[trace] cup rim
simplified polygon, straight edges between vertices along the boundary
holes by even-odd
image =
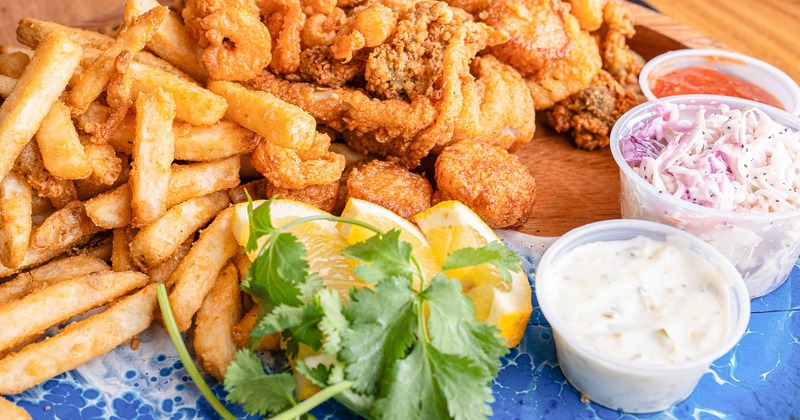
[[[722,57],[739,61],[773,75],[784,87],[788,92],[789,96],[795,100],[792,109],[787,109],[784,111],[796,116],[800,114],[800,86],[790,76],[780,69],[773,65],[759,59],[743,54],[730,51],[715,49],[699,49],[687,48],[685,49],[673,50],[659,55],[648,61],[642,68],[638,77],[638,83],[641,90],[645,97],[649,100],[654,100],[659,99],[653,94],[649,84],[649,77],[652,71],[665,62],[672,59],[683,57]],[[764,87],[752,80],[747,80],[757,84],[763,88]]]
[[[715,360],[726,354],[741,340],[749,323],[751,306],[748,289],[741,275],[732,263],[720,251],[694,235],[669,225],[644,220],[628,219],[613,219],[588,224],[572,230],[559,238],[548,248],[538,265],[535,276],[535,290],[540,309],[554,332],[560,336],[579,353],[611,370],[637,375],[670,373],[707,367]],[[541,285],[542,267],[546,269],[554,264],[554,257],[566,246],[588,235],[615,230],[634,232],[656,232],[668,237],[676,236],[687,241],[693,246],[701,249],[712,256],[712,261],[721,265],[727,273],[728,284],[733,292],[730,297],[738,302],[738,318],[726,337],[717,348],[682,362],[661,364],[646,363],[614,358],[593,349],[581,341],[569,328],[565,328],[554,307],[543,294]]]
[[[620,171],[624,174],[638,187],[671,205],[694,213],[698,213],[708,217],[737,221],[749,222],[778,221],[796,218],[800,218],[800,207],[792,210],[773,212],[735,212],[717,209],[686,201],[668,194],[659,194],[657,189],[635,172],[625,159],[620,148],[621,134],[631,120],[643,114],[659,104],[665,103],[703,107],[717,103],[742,108],[754,106],[759,108],[773,118],[777,115],[793,121],[796,125],[788,127],[800,132],[800,118],[778,108],[757,102],[739,98],[725,96],[692,94],[694,95],[678,95],[661,98],[643,103],[631,109],[618,119],[610,132],[610,147],[612,155]]]

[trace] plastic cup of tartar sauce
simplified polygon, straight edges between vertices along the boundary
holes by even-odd
[[[760,297],[776,289],[785,282],[800,257],[800,208],[784,211],[755,213],[727,211],[709,207],[684,200],[660,190],[637,174],[623,155],[621,142],[640,130],[657,116],[655,110],[659,104],[674,104],[678,106],[680,119],[694,120],[698,111],[702,109],[709,115],[720,112],[722,104],[732,109],[744,109],[755,106],[775,122],[794,132],[800,131],[800,119],[782,110],[755,102],[738,98],[710,95],[680,95],[644,103],[630,110],[620,118],[614,126],[610,135],[610,150],[620,170],[621,186],[620,200],[622,218],[649,220],[677,227],[701,238],[715,247],[731,260],[742,275],[752,298]]]
[[[542,311],[552,328],[559,364],[566,378],[582,395],[603,406],[632,413],[646,413],[664,410],[688,397],[713,361],[724,355],[739,342],[749,321],[750,303],[747,290],[739,272],[719,251],[693,235],[663,224],[637,220],[611,220],[591,224],[575,229],[558,239],[545,253],[536,271],[535,292]]]

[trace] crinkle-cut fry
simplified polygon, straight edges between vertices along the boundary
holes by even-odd
[[[71,118],[69,109],[62,101],[56,101],[42,122],[38,131],[35,136],[42,158],[44,166],[52,175],[64,179],[83,179],[89,177],[92,173],[92,168]]]
[[[61,281],[16,301],[7,304],[0,308],[0,318],[4,320],[5,326],[0,332],[0,352],[16,347],[27,339],[45,332],[47,328],[57,325],[88,310],[105,304],[135,289],[141,288],[149,282],[149,277],[141,273],[131,271],[125,272],[104,271],[85,275]]]
[[[30,56],[24,52],[16,51],[17,52],[4,53],[0,53],[0,74],[14,78],[19,78],[30,61]]]
[[[74,28],[50,22],[29,18],[22,18],[19,22],[16,33],[18,42],[32,48],[37,48],[47,34],[54,32],[61,32],[80,45],[86,50],[92,50],[103,51],[110,48],[115,43],[115,38],[96,32]],[[146,51],[140,51],[135,55],[134,60],[165,71],[186,79],[191,80],[190,76],[168,62]]]
[[[168,207],[178,204],[191,198],[200,197],[214,192],[236,187],[239,183],[240,157],[234,156],[216,161],[182,165],[173,165],[169,185]]]
[[[121,52],[126,50],[135,54],[144,48],[145,43],[149,41],[168,13],[168,7],[158,7],[151,10],[136,18],[128,25],[124,27],[111,46],[104,50],[89,68],[85,69],[67,97],[67,102],[72,109],[73,116],[77,116],[85,112],[89,105],[97,99],[105,88],[114,73],[114,66],[116,58]]]
[[[31,416],[26,410],[10,401],[0,396],[0,415],[6,420],[31,420]]]
[[[182,20],[177,13],[171,11],[146,46],[152,52],[188,74],[197,81],[205,81],[208,76],[206,69],[200,64],[199,57],[200,50],[196,42],[189,36],[184,27]],[[124,12],[125,23],[129,23],[137,16],[142,15],[148,10],[161,6],[157,0],[128,0]]]
[[[258,306],[256,305],[251,308],[238,323],[234,326],[232,331],[235,343],[238,348],[245,348],[248,340],[250,337],[250,332],[255,325],[258,319]],[[275,350],[279,347],[281,339],[280,336],[280,332],[264,336],[254,350],[259,351]]]
[[[31,188],[25,180],[14,172],[10,172],[0,184],[0,263],[8,267],[15,268],[21,265],[26,253],[30,240],[32,228],[32,193]]]
[[[236,123],[228,120],[222,120],[210,126],[195,126],[183,123],[177,123],[172,126],[175,134],[175,159],[191,161],[210,161],[250,153],[261,138],[258,135]]]
[[[217,276],[223,267],[239,248],[238,244],[231,231],[231,222],[234,208],[230,208],[220,213],[217,217],[206,229],[202,231],[199,238],[193,245],[191,249],[172,274],[169,281],[174,285],[169,294],[169,299],[178,328],[181,332],[186,331],[191,325],[192,318],[202,304],[203,300],[212,287]]]
[[[154,266],[150,267],[145,270],[146,274],[150,277],[152,282],[157,283],[165,283],[167,289],[172,288],[172,283],[169,281],[172,274],[183,259],[188,253],[194,241],[194,236],[192,235],[183,242],[171,255]]]
[[[112,190],[99,195],[90,199],[85,202],[85,206],[88,217],[92,220],[94,224],[103,229],[112,229],[125,227],[130,224],[131,218],[131,199],[132,195],[130,185],[126,183]]]
[[[25,145],[16,160],[14,170],[23,177],[38,194],[49,199],[56,208],[60,208],[77,199],[77,192],[74,182],[69,180],[65,180],[52,176],[45,168],[38,146],[34,140]]]
[[[138,229],[128,226],[114,229],[112,235],[112,249],[111,262],[113,271],[118,272],[137,270],[138,268],[134,261],[130,251],[130,246],[131,242],[137,233]]]
[[[123,163],[121,159],[117,156],[114,148],[107,144],[96,144],[89,142],[84,142],[84,150],[92,170],[92,172],[87,181],[96,185],[113,185],[117,180],[122,172]]]
[[[194,333],[194,349],[204,369],[218,380],[223,381],[229,364],[234,360],[237,348],[233,340],[232,328],[242,317],[242,300],[237,271],[233,264],[228,263],[220,272],[210,291],[206,296],[197,314]]]
[[[229,202],[226,192],[216,192],[203,197],[188,200],[169,209],[163,216],[147,226],[141,229],[131,243],[131,252],[137,264],[141,267],[151,267],[173,254],[183,241],[204,225],[227,206]]]
[[[228,104],[224,98],[194,83],[187,81],[169,73],[140,63],[132,62],[130,66],[130,76],[132,80],[133,96],[135,97],[140,92],[150,93],[160,88],[172,95],[176,104],[176,119],[195,125],[210,125],[219,121],[225,114]]]
[[[268,182],[266,179],[261,179],[253,181],[243,184],[242,184],[229,190],[229,195],[233,204],[237,204],[247,201],[247,193],[252,200],[266,199],[270,197],[267,195]]]
[[[22,298],[27,295],[50,286],[64,280],[97,272],[107,271],[111,268],[101,259],[93,256],[80,255],[55,260],[35,269],[22,273],[0,285],[0,307],[5,307],[8,303]]]
[[[260,135],[266,141],[286,148],[303,149],[310,147],[315,138],[316,122],[312,116],[298,107],[284,101],[269,93],[249,90],[240,84],[222,81],[211,81],[208,86],[210,90],[226,98],[229,105],[226,115],[227,118]]]
[[[0,181],[9,173],[22,150],[31,140],[53,104],[64,90],[70,77],[78,66],[81,54],[81,47],[62,33],[54,33],[44,39],[12,91],[0,107],[0,143],[3,149],[0,155]]]
[[[0,97],[4,99],[11,95],[12,92],[17,83],[17,78],[13,78],[5,75],[0,75]]]
[[[43,224],[38,227],[32,232],[30,246],[33,248],[51,248],[60,249],[65,247],[69,244],[76,243],[82,238],[87,238],[100,230],[92,221],[87,214],[83,203],[79,201],[74,201],[55,212],[46,219]]]
[[[270,183],[278,187],[289,189],[301,189],[313,185],[323,185],[332,183],[339,180],[345,167],[345,160],[343,156],[338,154],[329,152],[320,158],[302,161],[295,150],[278,146],[263,140],[254,150],[251,157],[253,166],[268,179]]]
[[[40,342],[25,347],[18,352],[0,360],[0,394],[12,395],[21,392],[59,374],[70,370],[125,343],[146,329],[151,324],[156,306],[156,286],[152,283],[139,291],[122,299],[102,312],[81,321],[70,324],[54,336]]]
[[[175,114],[175,104],[170,94],[157,88],[153,93],[139,95],[136,102],[136,135],[134,141],[132,167],[130,177],[132,196],[132,224],[137,227],[145,226],[158,218],[166,211],[169,191],[170,166],[174,158],[174,135],[172,129],[172,124]]]

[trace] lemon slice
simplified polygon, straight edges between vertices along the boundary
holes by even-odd
[[[384,232],[394,229],[401,231],[400,239],[411,244],[413,248],[412,253],[419,261],[428,280],[441,271],[441,266],[425,236],[420,230],[406,219],[383,207],[370,202],[354,198],[350,198],[346,204],[341,217],[353,219],[368,223]],[[342,235],[349,244],[354,244],[372,237],[375,233],[365,228],[344,223],[339,223],[338,228]]]
[[[357,278],[353,273],[356,262],[341,255],[340,251],[349,245],[341,235],[338,230],[335,222],[319,220],[295,225],[289,229],[306,247],[310,272],[319,274],[327,288],[337,290],[344,298],[351,286],[363,286],[363,281]],[[277,199],[272,202],[270,212],[271,220],[274,226],[281,227],[294,220],[305,217],[314,216],[330,216],[330,214],[310,205],[292,200]],[[233,233],[240,245],[246,246],[249,236],[249,219],[247,211],[247,203],[239,203],[235,207],[232,229]],[[253,202],[254,209],[264,203],[264,199]],[[266,241],[266,237],[261,237],[258,242],[260,247]],[[247,255],[253,260],[258,252],[252,252]]]
[[[522,337],[532,311],[531,290],[526,274],[520,269],[512,274],[512,280],[510,284],[504,281],[495,267],[488,264],[448,271],[444,274],[461,280],[466,294],[472,299],[476,309],[477,319],[496,325],[502,331],[501,335],[507,339],[506,344],[510,347],[516,346]],[[456,201],[444,201],[415,216],[417,223],[426,237],[438,260],[442,261],[451,253],[464,247],[480,247],[494,241],[500,241],[496,234],[471,210],[465,205]]]

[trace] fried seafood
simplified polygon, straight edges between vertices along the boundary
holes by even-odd
[[[340,87],[363,73],[366,58],[362,55],[358,55],[355,60],[344,62],[334,59],[332,55],[329,47],[321,46],[306,49],[301,53],[300,58],[299,73],[303,80],[313,82],[320,86],[333,87]]]
[[[380,205],[413,222],[413,216],[429,208],[433,190],[429,181],[423,176],[410,172],[396,163],[374,160],[361,166],[353,167],[347,179],[347,198],[357,198]]]
[[[302,48],[311,48],[321,46],[329,46],[333,41],[337,32],[345,22],[346,15],[343,9],[337,7],[327,14],[322,13],[309,15],[306,19],[301,34],[301,44]],[[301,53],[301,62],[302,60],[302,51]]]
[[[630,11],[616,0],[608,0],[603,12],[604,25],[600,32],[599,42],[601,47],[603,62],[603,68],[622,84],[636,83],[638,75],[644,63],[644,59],[638,54],[631,50],[627,44],[627,39],[631,38],[635,33],[633,21]]]
[[[251,157],[253,166],[268,179],[270,183],[277,187],[282,188],[298,190],[314,185],[320,185],[329,184],[339,180],[346,164],[344,157],[335,153],[327,152],[319,158],[307,160],[301,160],[296,150],[278,146],[263,140],[254,150]]]
[[[601,70],[590,87],[583,90],[554,105],[547,113],[548,124],[552,126],[558,133],[570,132],[577,146],[582,149],[591,150],[608,146],[610,130],[619,117],[636,104],[636,98],[634,94],[623,87],[606,71]]]
[[[273,39],[272,61],[268,67],[275,72],[281,74],[290,74],[295,72],[299,66],[301,47],[301,32],[304,26],[306,16],[303,11],[299,0],[258,0],[257,3],[262,17]]]
[[[572,44],[566,56],[560,60],[556,61],[551,67],[527,78],[526,80],[537,110],[547,109],[557,102],[588,87],[595,76],[602,67],[603,63],[598,45],[592,35],[585,31],[581,30],[578,20],[573,16],[568,14],[565,19],[567,32],[572,40]]]
[[[568,7],[560,0],[502,0],[492,2],[483,15],[483,22],[497,29],[507,32],[510,38],[508,42],[491,47],[490,51],[502,61],[512,66],[525,76],[532,75],[551,66],[553,62],[566,56],[571,43],[571,34],[567,32],[565,20],[569,12]]]
[[[397,22],[395,14],[390,8],[378,3],[373,3],[365,7],[354,10],[336,34],[331,44],[331,52],[333,57],[346,63],[352,60],[361,49],[376,47],[384,43],[389,36],[394,32]]]
[[[320,14],[324,15],[329,13],[333,11],[337,6],[337,0],[301,0],[300,3],[303,13],[309,16]]]
[[[572,7],[571,12],[578,20],[582,29],[592,32],[600,28],[603,22],[603,11],[608,0],[568,0]]]
[[[492,0],[445,0],[450,6],[459,8],[464,10],[469,13],[476,15],[485,10],[492,4]]]
[[[468,206],[492,228],[502,228],[520,226],[527,221],[531,213],[535,198],[535,180],[517,157],[504,150],[488,144],[470,141],[462,141],[444,149],[437,159],[435,165],[435,177],[438,189],[433,196],[433,204],[447,200],[458,200]]]
[[[311,185],[305,188],[299,189],[288,189],[275,186],[271,184],[267,184],[267,197],[275,197],[281,199],[290,199],[300,201],[318,208],[327,212],[332,212],[337,205],[340,191],[340,180],[337,180],[331,183],[322,185]]]

